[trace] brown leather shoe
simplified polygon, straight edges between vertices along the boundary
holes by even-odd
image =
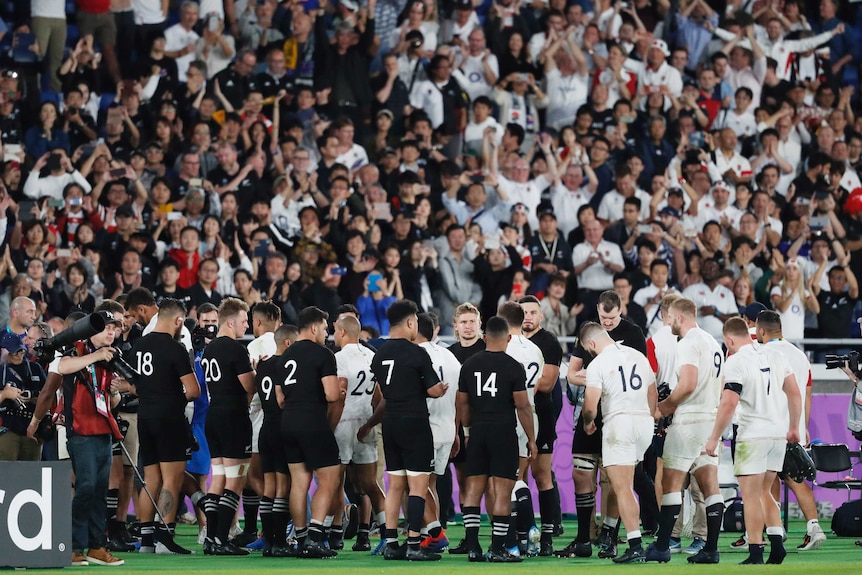
[[[109,566],[119,566],[124,564],[124,560],[114,557],[108,549],[104,548],[89,549],[86,558],[89,563],[98,565]]]
[[[87,559],[82,553],[78,552],[72,552],[71,566],[88,566],[89,564]]]

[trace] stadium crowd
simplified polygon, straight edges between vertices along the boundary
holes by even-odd
[[[159,325],[158,305],[213,331],[184,336],[187,349],[197,348],[200,388],[211,386],[206,342],[274,333],[283,322],[300,328],[234,362],[236,381],[251,394],[257,362],[304,339],[318,341],[321,321],[351,344],[360,334],[340,323],[346,312],[360,320],[362,340],[423,334],[432,343],[438,332],[472,342],[505,302],[521,302],[527,318],[504,317],[513,331],[563,337],[596,320],[612,334],[621,324],[636,326],[646,356],[646,340],[669,331],[667,295],[679,294],[693,304],[695,325],[719,344],[727,342],[726,323],[741,314],[754,327],[761,311],[774,309],[783,338],[859,336],[858,274],[862,271],[862,117],[857,113],[861,20],[848,2],[783,0],[484,1],[458,0],[223,1],[101,0],[34,0],[0,6],[0,69],[0,230],[0,325],[8,326],[2,400],[17,404],[0,429],[0,448],[24,459],[39,458],[26,434],[37,396],[22,398],[9,378],[55,381],[86,367],[70,361],[31,361],[18,355],[82,316],[100,310],[111,333],[93,340],[90,365],[112,359],[104,346],[131,353],[144,328],[179,336],[180,326]],[[162,468],[164,485],[180,482],[221,534],[208,534],[211,552],[238,555],[226,538],[247,470],[246,458],[219,442],[223,490],[202,495],[211,462],[203,456],[190,487]],[[116,450],[108,498],[109,538],[114,551],[129,546],[124,522],[132,475],[130,455]],[[529,463],[540,490],[542,555],[556,527],[548,454],[542,449],[541,414]],[[102,390],[121,413],[135,414],[136,389],[128,382]],[[411,539],[429,524],[438,542],[447,504],[441,496],[436,520],[410,520]],[[559,367],[574,347],[538,345],[544,367]],[[541,374],[536,394],[560,395],[559,368]],[[583,508],[595,505],[593,477],[577,488]],[[254,479],[245,508],[260,504],[264,481]],[[269,500],[269,516],[287,512],[284,493]],[[382,515],[378,495],[364,479],[362,491]],[[321,385],[331,383],[328,360],[321,359]],[[590,358],[583,343],[575,355],[586,369]],[[656,500],[646,531],[654,531],[659,520]],[[394,306],[405,299],[416,303],[414,314]],[[314,509],[308,537],[319,543]],[[472,325],[458,327],[467,303]],[[91,367],[94,384],[110,372]]]

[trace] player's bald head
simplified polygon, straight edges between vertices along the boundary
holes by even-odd
[[[336,330],[342,330],[346,336],[353,340],[358,339],[361,331],[361,325],[358,319],[351,315],[342,315],[335,323]]]
[[[588,342],[596,342],[609,337],[605,329],[599,324],[595,322],[587,322],[583,324],[579,333],[579,338],[582,344],[582,346],[586,348]]]

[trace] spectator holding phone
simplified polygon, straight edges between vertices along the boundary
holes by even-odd
[[[389,322],[386,316],[386,311],[398,298],[393,295],[395,288],[395,282],[390,282],[385,279],[383,271],[375,269],[364,279],[364,292],[358,299],[356,303],[357,309],[364,325],[369,325],[377,329],[381,336],[388,336],[390,327]]]

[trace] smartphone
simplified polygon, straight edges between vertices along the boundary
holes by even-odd
[[[815,230],[821,230],[830,224],[830,218],[825,216],[819,216],[815,217],[811,217],[809,220],[809,225],[810,229]]]
[[[71,250],[69,249],[57,249],[56,252],[58,258],[63,257],[67,257],[65,258],[71,257]]]
[[[651,225],[647,224],[639,224],[637,227],[638,232],[641,234],[651,234],[653,230]]]
[[[486,177],[482,174],[474,174],[470,176],[470,181],[473,183],[484,183]]]
[[[124,168],[115,168],[117,169],[112,169],[110,172],[110,176],[114,178],[118,178],[122,177],[126,175],[126,169]]]
[[[516,297],[520,297],[523,293],[523,286],[520,284],[513,284],[512,289],[512,295]]]
[[[219,25],[219,19],[217,15],[212,15],[209,17],[208,28],[210,32],[217,32]]]
[[[36,206],[36,202],[32,200],[22,200],[19,205],[18,219],[22,222],[27,222],[36,220],[37,216],[32,212],[34,206]]]
[[[191,178],[189,181],[189,186],[192,187],[201,187],[203,182],[201,178]]]
[[[61,208],[65,206],[65,201],[61,198],[50,198],[47,203],[48,207]],[[79,200],[79,206],[80,204],[80,198]],[[71,204],[74,205],[76,204]]]
[[[253,255],[257,257],[265,257],[269,252],[269,247],[272,241],[268,240],[261,240],[258,244],[253,251]]]
[[[342,276],[346,275],[347,271],[347,267],[336,267],[331,269],[331,274],[337,276]]]
[[[529,79],[529,78],[528,74],[524,73],[519,73],[518,78],[519,81],[527,82]]]
[[[826,191],[816,191],[814,195],[814,199],[818,200],[822,200],[826,199],[830,196],[830,192]]]
[[[377,285],[377,283],[383,276],[379,273],[376,272],[369,274],[368,279],[369,282],[368,289],[369,292],[377,292],[381,290]]]
[[[172,212],[167,213],[167,220],[170,221],[180,220],[183,216],[181,212],[172,211]]]
[[[379,202],[373,204],[375,213],[377,219],[387,219],[391,218],[391,205],[387,202]]]
[[[69,202],[71,206],[81,206],[83,203],[83,198],[70,198]]]

